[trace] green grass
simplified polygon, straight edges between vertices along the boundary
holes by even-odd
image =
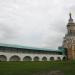
[[[40,72],[46,72],[54,70],[62,70],[60,71],[64,72],[65,75],[75,75],[75,61],[69,62],[65,61],[59,62],[52,62],[48,61],[50,62],[0,62],[0,75],[32,75],[36,73],[40,73],[38,72],[42,73]]]

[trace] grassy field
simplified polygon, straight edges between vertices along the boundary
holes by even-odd
[[[62,70],[60,71],[64,72],[65,75],[75,75],[75,61],[69,62],[65,61],[61,62],[52,62],[48,61],[50,62],[0,62],[0,75],[32,75],[36,73],[36,74],[39,73],[46,72],[54,70]]]

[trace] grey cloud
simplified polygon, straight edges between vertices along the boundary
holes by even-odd
[[[0,24],[0,30],[2,37],[2,39],[9,39],[14,38],[15,34],[15,30],[14,30],[9,26],[5,24]]]
[[[58,47],[60,45],[62,45],[63,38],[66,32],[66,25],[68,21],[68,14],[71,10],[74,16],[75,15],[75,10],[74,12],[75,5],[75,1],[73,0],[50,0],[52,1],[48,0],[0,0],[0,41],[4,43],[8,43],[11,44],[9,43],[24,45],[40,47],[49,47],[54,49]],[[75,18],[75,17],[72,17],[74,18]]]

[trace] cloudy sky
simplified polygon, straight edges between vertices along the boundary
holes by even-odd
[[[75,0],[0,0],[0,43],[16,44],[20,45],[36,47],[45,47],[53,49],[56,49],[57,47],[62,45],[63,38],[66,32],[66,25],[68,21],[69,17],[69,12],[72,12],[73,19],[75,19]]]

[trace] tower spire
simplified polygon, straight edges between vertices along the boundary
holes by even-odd
[[[70,19],[72,19],[72,17],[71,13],[69,13]]]
[[[70,12],[69,15],[70,19],[69,17],[69,23],[73,23],[72,14]]]

